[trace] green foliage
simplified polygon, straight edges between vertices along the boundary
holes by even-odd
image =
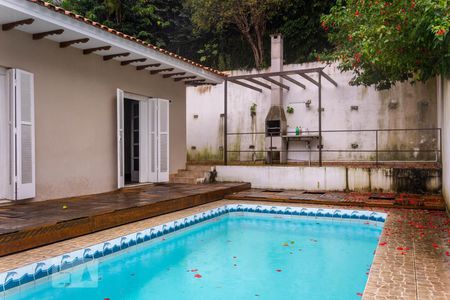
[[[264,39],[268,20],[276,14],[281,6],[283,0],[230,0],[226,1],[218,0],[186,0],[187,5],[191,10],[192,16],[192,20],[199,30],[208,32],[212,30],[218,32],[222,31],[225,28],[231,27],[237,29],[245,40],[246,40],[252,51],[255,62],[255,66],[259,68],[263,67],[264,61]]]
[[[279,32],[284,35],[285,59],[286,63],[300,63],[315,60],[320,55],[324,58],[324,52],[328,52],[331,46],[327,39],[327,33],[321,29],[320,25],[321,21],[321,15],[327,13],[335,2],[334,0],[289,0],[284,1],[280,13],[271,18],[269,28],[269,32]]]
[[[261,67],[268,66],[270,61],[270,44],[269,33],[283,33],[285,37],[285,63],[297,63],[315,59],[318,54],[325,52],[330,48],[325,32],[320,28],[320,16],[328,11],[334,0],[248,0],[244,1],[202,0],[52,0],[55,4],[113,28],[191,59],[221,70],[254,68],[257,64]],[[250,25],[256,24],[261,35],[258,39],[255,27],[250,27],[250,39],[255,42],[258,55],[258,64],[255,60],[254,47],[250,46],[248,35],[244,35],[238,28],[230,22],[239,12]],[[239,10],[230,10],[231,5],[238,5]],[[200,6],[204,2],[210,10]],[[223,11],[217,12],[217,8],[227,8]],[[192,4],[196,4],[198,9],[193,9]],[[253,21],[250,16],[257,16]]]
[[[374,85],[378,89],[388,89],[398,81],[424,81],[437,75],[450,76],[450,53],[449,34],[450,22],[448,0],[338,0],[336,5],[332,8],[330,14],[323,16],[322,21],[323,30],[329,32],[329,39],[335,46],[334,58],[340,60],[340,69],[345,70],[353,70],[355,75],[350,83],[357,85]]]

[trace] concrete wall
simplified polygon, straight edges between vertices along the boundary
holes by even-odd
[[[442,139],[443,149],[443,160],[442,164],[443,174],[443,194],[448,208],[450,208],[450,80],[448,79],[441,80],[439,85],[440,89],[440,99],[441,103],[440,110],[440,119],[443,132],[442,133],[443,141]]]
[[[374,88],[349,86],[348,83],[352,77],[352,73],[342,73],[334,65],[326,67],[325,72],[338,82],[338,88],[323,80],[322,92],[323,106],[323,130],[350,129],[428,128],[437,126],[436,85],[434,80],[424,84],[398,84],[390,90],[378,92]],[[223,112],[223,86],[187,88],[187,132],[188,152],[191,159],[221,158],[219,148],[222,144],[223,119],[219,117]],[[270,105],[270,92],[266,88],[262,94],[230,82],[229,87],[228,132],[263,132],[265,119]],[[284,107],[290,106],[294,108],[294,114],[287,114],[288,130],[295,131],[295,126],[300,126],[305,130],[318,130],[318,94],[317,87],[305,80],[300,80],[306,85],[306,89],[302,89],[285,80],[284,83],[291,87],[290,92],[284,92]],[[388,150],[403,149],[428,149],[437,147],[438,135],[434,132],[396,132],[379,134],[380,149]],[[357,150],[375,150],[375,132],[363,132],[361,133],[324,133],[323,140],[325,149],[351,150],[354,143],[358,145]],[[259,150],[264,150],[264,140],[262,135],[249,135],[237,137],[229,137],[228,150],[249,150],[249,145],[254,145]],[[425,154],[409,153],[380,155],[380,160],[435,160],[436,153]],[[323,158],[330,161],[337,160],[374,160],[374,153],[358,153],[348,154],[325,153]],[[308,153],[289,153],[289,161],[303,161],[308,159]],[[320,63],[309,63],[307,64],[285,66],[285,70],[318,67]],[[250,117],[250,107],[254,102],[258,106],[255,118]],[[296,143],[289,149],[306,150],[305,144]],[[241,159],[251,159],[250,154],[241,154]],[[307,108],[303,102],[311,99],[311,106]],[[249,73],[241,71],[232,71],[233,75]],[[351,106],[357,106],[359,110],[352,110]],[[313,154],[312,159],[317,159],[317,155]],[[318,144],[312,144],[315,149]],[[190,149],[194,146],[195,150]]]
[[[82,51],[72,48],[60,49],[58,44],[47,40],[33,41],[30,35],[16,31],[0,32],[0,66],[11,68],[18,68],[34,73],[35,77],[36,158],[36,177],[37,199],[48,199],[111,191],[115,189],[117,184],[116,139],[116,88],[133,93],[172,100],[170,107],[170,168],[171,174],[184,167],[186,159],[186,134],[185,127],[186,115],[185,88],[184,84],[165,79],[160,76],[152,76],[143,71],[139,72],[132,66],[123,67],[116,61],[105,62],[98,55],[83,55]]]
[[[283,189],[319,191],[339,191],[382,192],[429,193],[439,193],[441,189],[441,174],[440,170],[401,169],[387,168],[375,168],[315,167],[251,166],[219,166],[216,167],[218,176],[217,181],[250,182],[253,188],[260,188]]]

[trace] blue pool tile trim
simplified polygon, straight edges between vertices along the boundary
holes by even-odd
[[[230,204],[163,224],[97,244],[86,248],[80,249],[38,262],[5,272],[0,273],[0,292],[4,292],[36,280],[47,277],[58,272],[72,268],[84,263],[115,253],[194,225],[220,216],[225,214],[238,212],[247,213],[275,214],[279,215],[315,218],[342,219],[353,221],[373,222],[381,225],[386,221],[387,214],[378,212],[355,210],[312,208],[281,206],[253,205],[252,204]]]

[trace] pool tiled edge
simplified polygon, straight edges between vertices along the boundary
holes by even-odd
[[[0,274],[0,292],[4,292],[14,288],[68,269],[84,263],[123,251],[129,248],[211,219],[229,213],[239,212],[250,213],[275,214],[310,218],[323,218],[335,220],[345,219],[344,220],[365,222],[384,223],[386,219],[387,215],[384,213],[360,210],[333,209],[290,206],[277,206],[250,204],[228,204],[222,206],[142,230],[87,247],[83,248],[7,271]]]

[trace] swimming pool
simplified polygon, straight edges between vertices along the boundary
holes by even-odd
[[[364,290],[368,274],[386,215],[367,211],[359,211],[249,205],[228,205],[100,244],[15,270],[0,274],[0,284],[6,299],[111,299],[246,299],[359,299]]]

